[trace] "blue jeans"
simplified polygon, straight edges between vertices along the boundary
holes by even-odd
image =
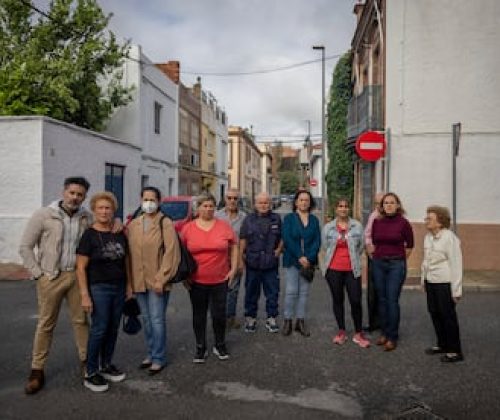
[[[100,368],[104,368],[111,364],[118,335],[118,331],[120,324],[125,297],[125,280],[122,284],[116,284],[98,283],[90,285],[90,294],[93,306],[91,316],[91,324],[87,348],[87,373],[89,376],[97,372]]]
[[[373,278],[378,298],[378,306],[381,330],[383,335],[388,339],[392,341],[397,341],[400,317],[400,310],[399,299],[404,281],[406,277],[406,260],[402,259],[387,260],[381,259],[373,259]]]
[[[268,317],[278,317],[278,312],[279,282],[278,269],[258,270],[247,268],[246,270],[245,289],[245,317],[257,318],[258,302],[260,297],[261,285],[266,299],[266,311]]]
[[[285,281],[286,284],[284,306],[284,319],[292,319],[295,314],[297,319],[305,319],[306,306],[311,283],[305,279],[300,274],[299,269],[294,266],[289,267],[284,267]]]
[[[166,309],[168,304],[170,292],[166,292],[159,294],[150,289],[145,292],[136,293],[137,300],[140,306],[143,323],[145,337],[147,348],[147,357],[153,363],[162,366],[166,365],[167,361],[166,354],[166,342],[167,338],[166,321]]]
[[[227,309],[226,314],[227,318],[234,317],[236,316],[236,311],[238,295],[241,281],[242,274],[240,273],[235,276],[232,286],[228,287],[227,296]]]

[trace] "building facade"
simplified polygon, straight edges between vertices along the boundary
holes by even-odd
[[[201,145],[201,106],[200,102],[192,90],[180,83],[179,88],[179,195],[198,195],[202,190],[201,167],[200,153]]]
[[[229,126],[228,169],[229,173],[228,182],[229,188],[235,188],[239,190],[241,196],[249,199],[252,204],[256,195],[262,191],[262,179],[261,164],[262,154],[256,145],[253,137],[248,130],[238,126]]]
[[[152,185],[158,187],[164,195],[176,195],[178,190],[178,175],[177,170],[179,150],[178,143],[178,87],[143,54],[140,46],[135,45],[130,48],[129,56],[124,65],[123,83],[128,87],[133,87],[132,100],[128,105],[117,109],[108,122],[105,134],[120,139],[141,149],[142,162],[140,166],[140,186]]]
[[[262,144],[258,146],[261,153],[261,173],[262,187],[262,191],[267,193],[272,196],[277,195],[275,189],[275,185],[273,177],[272,152],[271,154],[270,146]]]
[[[368,0],[365,4],[356,6],[358,25],[353,41],[353,78],[358,105],[349,109],[349,138],[355,139],[354,127],[359,133],[363,127],[384,132],[387,144],[386,156],[374,164],[359,163],[368,168],[358,173],[358,193],[366,197],[378,190],[394,191],[400,196],[416,234],[416,248],[409,262],[410,271],[418,272],[422,255],[422,239],[425,232],[423,221],[427,205],[437,204],[447,206],[455,216],[457,233],[461,240],[464,257],[464,268],[471,270],[500,270],[500,260],[496,255],[500,245],[500,197],[497,184],[500,177],[500,94],[500,77],[497,70],[500,64],[500,55],[491,53],[500,43],[498,24],[500,17],[500,3],[494,0],[442,2],[423,0],[417,2],[392,0],[380,1]],[[362,201],[359,206],[365,216],[369,206]],[[460,130],[453,131],[453,123],[460,123]],[[359,98],[368,86],[366,99]],[[373,87],[381,84],[378,92]],[[458,139],[454,149],[453,138]],[[364,114],[359,111],[368,108]]]
[[[357,17],[357,27],[351,44],[352,58],[352,72],[351,79],[353,87],[352,96],[348,109],[348,146],[352,151],[355,158],[354,167],[354,186],[353,209],[354,216],[365,224],[372,209],[373,197],[378,190],[384,190],[386,186],[380,186],[385,169],[386,162],[384,158],[377,164],[359,159],[354,151],[354,147],[357,137],[368,131],[384,132],[385,127],[384,118],[385,114],[384,65],[385,8],[385,0],[369,0],[362,4],[355,4],[354,11]],[[379,174],[378,183],[375,173]]]
[[[201,105],[201,146],[200,150],[201,168],[201,180],[202,190],[212,193],[219,203],[224,197],[227,186],[227,144],[228,134],[226,113],[222,111],[213,94],[202,89],[201,78],[198,78],[197,82],[193,87],[193,92],[199,100]]]

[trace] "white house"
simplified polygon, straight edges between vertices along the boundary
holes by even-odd
[[[176,195],[178,190],[178,172],[177,168],[179,151],[178,138],[178,86],[150,61],[142,52],[140,46],[134,44],[129,51],[129,59],[124,63],[122,83],[126,86],[134,88],[132,101],[126,106],[117,109],[108,123],[106,133],[141,148],[142,163],[140,169],[140,182],[141,186],[151,185],[159,188],[164,195]]]
[[[389,148],[384,176],[377,164],[377,189],[393,190],[399,194],[417,233],[417,239],[420,243],[426,207],[434,203],[453,208],[452,189],[452,123],[461,123],[461,133],[456,166],[456,221],[464,252],[465,269],[500,269],[498,251],[500,247],[500,55],[498,51],[500,43],[500,2],[493,0],[472,1],[468,0],[441,1],[425,0],[413,1],[389,0],[386,9],[386,105],[386,133]]]
[[[0,117],[0,262],[21,262],[18,253],[19,241],[27,220],[35,210],[61,197],[64,178],[71,176],[84,176],[89,180],[91,187],[89,194],[104,190],[112,190],[119,200],[119,215],[123,217],[137,207],[140,184],[141,151],[138,146],[46,117],[31,116],[29,117]]]

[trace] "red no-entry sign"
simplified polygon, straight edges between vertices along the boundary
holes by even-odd
[[[359,156],[364,160],[369,161],[376,161],[385,155],[386,144],[384,136],[376,132],[372,131],[368,131],[360,135],[357,139],[355,145],[356,151]]]
[[[315,179],[310,179],[309,184],[311,185],[309,186],[316,187],[318,185],[318,181]]]

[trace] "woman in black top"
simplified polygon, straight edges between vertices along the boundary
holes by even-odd
[[[114,215],[117,208],[117,201],[114,195],[108,191],[95,194],[91,199],[90,205],[94,215],[94,224],[84,232],[77,249],[77,276],[79,284],[83,309],[91,315],[91,321],[87,350],[87,370],[83,385],[95,392],[107,391],[108,387],[108,381],[117,382],[125,380],[125,375],[111,363],[117,338],[122,311],[126,295],[127,278],[126,269],[127,241],[123,232],[115,233],[111,231]]]

